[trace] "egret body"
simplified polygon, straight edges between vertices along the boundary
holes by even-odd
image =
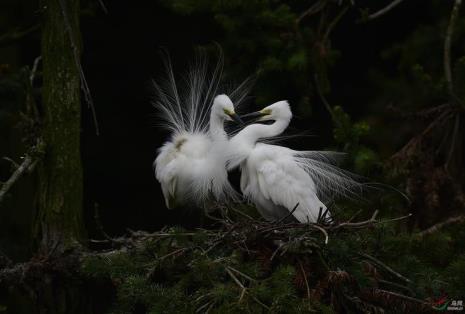
[[[223,94],[218,95],[218,87],[221,81],[222,59],[219,60],[214,70],[210,72],[205,59],[200,59],[189,70],[182,86],[178,86],[168,57],[165,61],[167,76],[160,84],[154,82],[157,99],[154,104],[161,126],[171,132],[170,138],[158,151],[154,164],[156,178],[160,183],[167,207],[171,208],[185,205],[203,207],[212,202],[224,202],[236,198],[237,194],[228,181],[226,169],[228,136],[224,129],[224,121],[229,120],[240,120],[236,114],[232,100],[239,105],[247,92],[247,81],[240,85],[229,94],[231,98]]]
[[[271,105],[252,115],[260,116],[260,121],[273,120],[272,124],[268,125],[255,123],[246,127],[230,140],[231,158],[231,168],[239,164],[241,171],[241,189],[244,196],[254,204],[265,219],[270,220],[280,219],[286,216],[299,204],[293,213],[294,218],[303,223],[317,221],[319,214],[326,212],[326,206],[318,198],[332,192],[338,192],[349,191],[352,186],[359,185],[350,176],[330,163],[332,152],[296,151],[285,147],[261,143],[256,143],[261,139],[270,138],[281,134],[288,126],[292,117],[290,107],[287,101],[281,101]]]
[[[217,201],[222,201],[231,197],[236,193],[228,182],[226,166],[227,156],[226,152],[228,139],[224,127],[224,121],[237,119],[232,102],[227,95],[220,95],[215,98],[211,109],[208,132],[185,132],[177,133],[159,149],[159,154],[154,162],[156,177],[161,185],[167,208],[172,208],[190,202],[201,204],[211,197]]]

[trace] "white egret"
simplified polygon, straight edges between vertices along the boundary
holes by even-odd
[[[171,208],[188,204],[204,207],[210,200],[222,202],[235,198],[237,194],[228,181],[226,166],[228,137],[224,129],[224,120],[231,120],[240,121],[230,98],[225,95],[216,95],[221,74],[221,61],[219,61],[213,73],[208,73],[207,68],[204,63],[191,69],[183,96],[179,94],[171,66],[168,58],[167,67],[168,79],[164,87],[154,83],[159,100],[154,104],[160,113],[165,122],[163,126],[171,131],[171,138],[159,149],[159,153],[154,162],[156,178],[160,182],[167,207]],[[240,101],[245,92],[243,83],[232,94]]]
[[[244,196],[254,204],[265,219],[270,220],[280,219],[287,216],[294,209],[293,216],[301,223],[316,222],[319,216],[326,212],[329,218],[326,206],[319,200],[333,194],[343,194],[347,192],[351,192],[353,188],[361,186],[348,173],[331,164],[334,158],[339,153],[311,151],[296,151],[285,147],[256,142],[262,139],[270,138],[281,134],[288,126],[292,117],[290,107],[287,101],[280,101],[269,106],[258,112],[242,116],[260,116],[258,121],[275,120],[272,124],[268,125],[256,123],[246,127],[230,140],[230,168],[239,165],[241,170],[241,189]]]

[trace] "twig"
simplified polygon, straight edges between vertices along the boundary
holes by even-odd
[[[252,217],[245,213],[240,210],[233,207],[229,208],[231,209],[235,212],[248,219],[252,221],[256,220],[252,218]]]
[[[389,285],[393,287],[407,291],[412,295],[415,295],[414,291],[412,291],[409,287],[393,282],[381,279],[377,281],[381,284]]]
[[[278,220],[275,224],[278,225],[290,217],[291,217],[298,207],[299,205],[299,203],[297,203],[291,211],[285,216]]]
[[[0,190],[0,203],[2,203],[6,195],[11,188],[25,173],[29,173],[33,171],[37,163],[41,159],[43,152],[43,144],[41,140],[38,140],[38,142],[32,150],[31,154],[27,154],[24,158],[23,161],[16,169],[10,177],[2,186]]]
[[[459,215],[461,216],[451,217],[444,221],[434,225],[416,234],[418,237],[422,238],[426,236],[434,233],[447,226],[452,224],[465,222],[465,215]]]
[[[29,78],[30,83],[31,87],[33,86],[33,82],[35,78],[36,73],[38,68],[39,62],[43,59],[41,58],[43,57],[39,56],[37,57],[36,57],[33,63],[33,66],[30,73]]]
[[[255,301],[269,311],[270,311],[270,307],[263,303],[250,293],[247,290],[247,289],[237,278],[229,269],[225,267],[225,269],[228,274],[238,286],[242,289],[241,292],[241,299],[243,296],[243,294],[247,294]]]
[[[324,234],[325,238],[325,245],[328,244],[329,238],[327,231],[323,229],[323,228],[316,224],[311,224],[311,226],[319,230]]]
[[[221,241],[222,240],[231,234],[237,226],[238,225],[233,225],[227,232],[217,239],[213,241],[215,242],[206,250],[202,253],[205,255],[218,245]]]
[[[103,1],[104,0],[98,0],[99,3],[102,9],[105,14],[108,14],[108,11]]]
[[[448,85],[448,89],[451,96],[454,96],[453,85],[451,66],[451,58],[450,58],[452,38],[454,30],[455,23],[458,15],[462,0],[455,0],[453,8],[451,14],[448,26],[444,43],[444,66],[445,78]]]
[[[321,0],[315,3],[310,7],[299,15],[299,16],[296,20],[296,24],[299,24],[305,17],[310,16],[317,13],[323,9],[327,3],[327,1]]]
[[[252,282],[256,282],[257,280],[252,278],[249,276],[230,266],[227,266],[225,267],[232,271],[233,271],[238,274]]]
[[[329,103],[324,95],[320,85],[318,76],[316,73],[314,77],[315,81],[315,84],[317,91],[318,94],[325,107],[331,116],[332,119],[335,124],[339,127],[341,127],[341,124],[339,120],[337,119],[333,109]]]
[[[157,259],[157,261],[161,261],[169,257],[177,254],[178,253],[183,253],[189,249],[187,248],[181,248],[179,249],[178,249]]]
[[[367,18],[367,20],[372,20],[377,18],[387,13],[401,3],[404,0],[395,0],[382,9],[374,13],[369,15]]]
[[[359,255],[368,259],[380,266],[384,268],[387,271],[396,277],[408,283],[411,283],[411,280],[410,280],[397,272],[374,257],[369,255],[365,253],[358,253]]]
[[[362,227],[376,223],[376,218],[379,212],[380,211],[376,210],[375,211],[370,219],[365,221],[353,223],[351,222],[344,222],[334,226],[331,226],[330,229],[338,229],[344,227],[350,227],[355,228]]]
[[[16,169],[20,167],[20,165],[10,158],[8,157],[3,157],[3,160],[7,161],[13,165],[11,166],[15,167],[13,168]]]
[[[375,292],[380,293],[387,294],[392,296],[410,301],[417,303],[423,304],[424,305],[428,305],[428,303],[423,300],[416,298],[393,292],[380,289],[374,289]]]
[[[329,36],[331,32],[348,10],[349,8],[349,6],[347,6],[343,8],[338,14],[331,22],[328,26],[323,37],[322,42],[325,43],[328,39]]]
[[[272,254],[270,258],[270,261],[272,261],[278,252],[284,245],[284,243],[280,243],[273,253]]]
[[[310,290],[307,278],[306,273],[300,260],[299,261],[298,260],[299,264],[299,265],[304,278],[305,283],[307,292],[307,296],[309,300],[311,296],[310,291]]]
[[[361,209],[357,211],[348,221],[349,222],[350,222],[363,211]]]
[[[99,207],[98,203],[95,203],[94,206],[94,220],[98,230],[104,237],[105,239],[109,241],[114,242],[114,239],[107,234],[104,230],[103,226],[101,222],[100,217]]]

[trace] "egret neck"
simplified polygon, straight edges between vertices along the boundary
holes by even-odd
[[[213,110],[212,111],[210,117],[209,132],[213,141],[227,141],[227,135],[224,129],[224,118],[220,116]]]
[[[279,135],[286,129],[290,122],[290,119],[277,118],[275,122],[269,125],[261,124],[253,124],[248,126],[241,131],[238,135],[233,138],[234,139],[238,138],[239,141],[246,144],[251,147],[255,145],[257,141],[263,138],[268,138]]]

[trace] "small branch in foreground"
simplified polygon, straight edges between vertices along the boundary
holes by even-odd
[[[408,283],[411,283],[411,280],[407,278],[395,271],[391,268],[374,257],[364,253],[358,253],[359,255],[368,259],[373,262],[379,266],[380,266],[393,275],[398,278]]]
[[[297,203],[293,209],[289,212],[289,214],[283,217],[276,222],[277,226],[278,225],[290,217],[291,217],[298,207],[299,205],[299,203]]]
[[[365,221],[357,222],[354,223],[350,222],[343,222],[337,225],[333,226],[331,226],[331,229],[337,229],[345,227],[354,228],[364,227],[370,225],[371,225],[377,222],[376,218],[379,212],[380,211],[376,210],[375,211],[370,219]]]
[[[310,7],[299,15],[299,16],[296,20],[296,24],[299,24],[305,17],[310,16],[317,13],[323,9],[326,6],[327,2],[328,1],[323,1],[321,0],[315,3]]]
[[[418,233],[417,234],[418,237],[422,238],[428,235],[432,234],[449,225],[457,223],[461,223],[465,222],[465,215],[459,215],[461,216],[451,217],[444,221],[434,225]]]
[[[32,88],[34,81],[38,68],[39,64],[42,59],[42,56],[37,56],[39,57],[36,57],[33,63],[33,66],[30,73],[29,78],[30,84]]]
[[[43,153],[44,145],[40,139],[34,148],[33,148],[31,153],[25,156],[22,163],[18,165],[16,169],[10,177],[6,182],[2,184],[0,191],[0,203],[2,203],[4,199],[8,192],[11,188],[25,173],[29,173],[33,171],[37,163],[40,159]]]
[[[374,13],[369,15],[367,18],[367,20],[373,20],[387,13],[401,3],[404,0],[395,0],[382,9]]]
[[[375,289],[374,291],[377,293],[385,294],[390,295],[394,297],[406,300],[424,305],[428,305],[428,303],[423,300],[416,298],[408,296],[394,292],[389,291],[380,289]]]

